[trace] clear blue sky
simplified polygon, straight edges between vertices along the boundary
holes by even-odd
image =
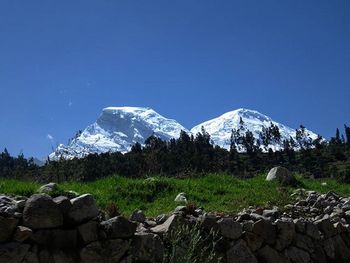
[[[241,107],[255,109],[283,123],[295,128],[301,123],[310,129],[328,138],[333,135],[336,127],[342,128],[344,123],[350,124],[350,0],[327,1],[317,0],[263,1],[259,0],[197,1],[143,1],[33,0],[29,1],[1,0],[0,5],[0,87],[1,95],[0,148],[7,147],[12,154],[16,155],[22,150],[26,156],[43,157],[51,151],[51,146],[57,143],[65,143],[78,130],[95,121],[104,106],[149,106],[165,116],[175,119],[188,128],[228,111]]]

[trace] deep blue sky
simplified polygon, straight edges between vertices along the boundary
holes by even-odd
[[[126,1],[99,0],[65,1],[33,0],[29,1],[1,0],[0,5],[0,88],[1,94],[0,149],[6,147],[16,156],[21,150],[27,156],[43,157],[49,153],[53,144],[66,142],[78,130],[95,121],[104,106],[150,106],[163,115],[177,120],[188,128],[228,111],[241,107],[255,109],[283,123],[296,128],[301,122],[310,129],[327,137],[332,136],[336,127],[343,127],[344,122],[349,124],[350,103],[350,0],[327,1],[317,0],[263,1],[259,0],[225,1],[163,1]]]

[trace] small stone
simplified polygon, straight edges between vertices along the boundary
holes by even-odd
[[[138,223],[143,223],[146,219],[146,217],[143,211],[141,210],[137,209],[135,210],[134,210],[130,218],[131,221],[140,222]]]
[[[40,193],[50,194],[51,193],[58,190],[58,185],[55,183],[51,182],[51,183],[46,184],[40,187],[38,191]]]
[[[176,202],[187,202],[186,194],[182,192],[183,193],[179,193],[174,200]]]
[[[22,226],[17,226],[16,230],[13,237],[13,240],[20,242],[22,242],[28,239],[32,234],[32,230],[30,228]]]

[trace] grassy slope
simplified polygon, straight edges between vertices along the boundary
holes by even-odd
[[[63,191],[73,190],[79,193],[90,193],[94,195],[100,207],[105,208],[110,202],[115,202],[123,214],[130,214],[136,207],[145,210],[147,216],[155,216],[162,213],[167,213],[171,211],[178,205],[173,201],[176,195],[180,192],[186,192],[189,202],[205,207],[206,211],[229,212],[235,212],[245,207],[254,206],[285,205],[289,200],[289,195],[295,189],[291,188],[283,188],[274,183],[264,181],[264,176],[260,176],[250,179],[239,179],[225,175],[211,174],[204,177],[198,178],[180,179],[156,177],[152,180],[138,179],[130,179],[123,177],[110,177],[96,181],[86,183],[68,182],[60,184],[60,189]],[[321,192],[334,191],[345,196],[350,196],[350,185],[340,183],[330,179],[324,180],[308,180],[297,177],[300,183],[300,187]],[[5,179],[0,179],[0,193],[9,193],[28,196],[35,192],[39,186],[37,183]],[[326,186],[321,185],[322,182],[327,182]]]

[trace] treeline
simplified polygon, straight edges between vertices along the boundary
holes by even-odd
[[[140,177],[150,175],[159,175],[185,177],[214,172],[222,172],[241,177],[251,177],[259,173],[268,171],[273,166],[282,165],[292,170],[314,178],[329,177],[334,177],[344,181],[350,182],[350,128],[345,126],[344,135],[337,129],[334,137],[327,142],[320,136],[313,140],[309,137],[306,129],[302,126],[296,130],[296,138],[282,141],[278,127],[272,124],[261,132],[258,140],[254,139],[252,132],[244,129],[244,122],[240,127],[232,132],[229,150],[213,145],[210,136],[204,129],[195,136],[182,132],[179,138],[168,141],[164,141],[155,136],[150,136],[142,147],[138,142],[132,146],[131,151],[125,154],[118,153],[91,154],[81,159],[52,161],[48,160],[44,166],[40,167],[35,165],[32,159],[27,160],[21,155],[17,157],[11,157],[6,149],[0,155],[0,176],[5,177],[34,179],[40,181],[65,181],[69,180],[86,181],[93,180],[115,174],[131,177]],[[271,148],[275,146],[275,152]]]

